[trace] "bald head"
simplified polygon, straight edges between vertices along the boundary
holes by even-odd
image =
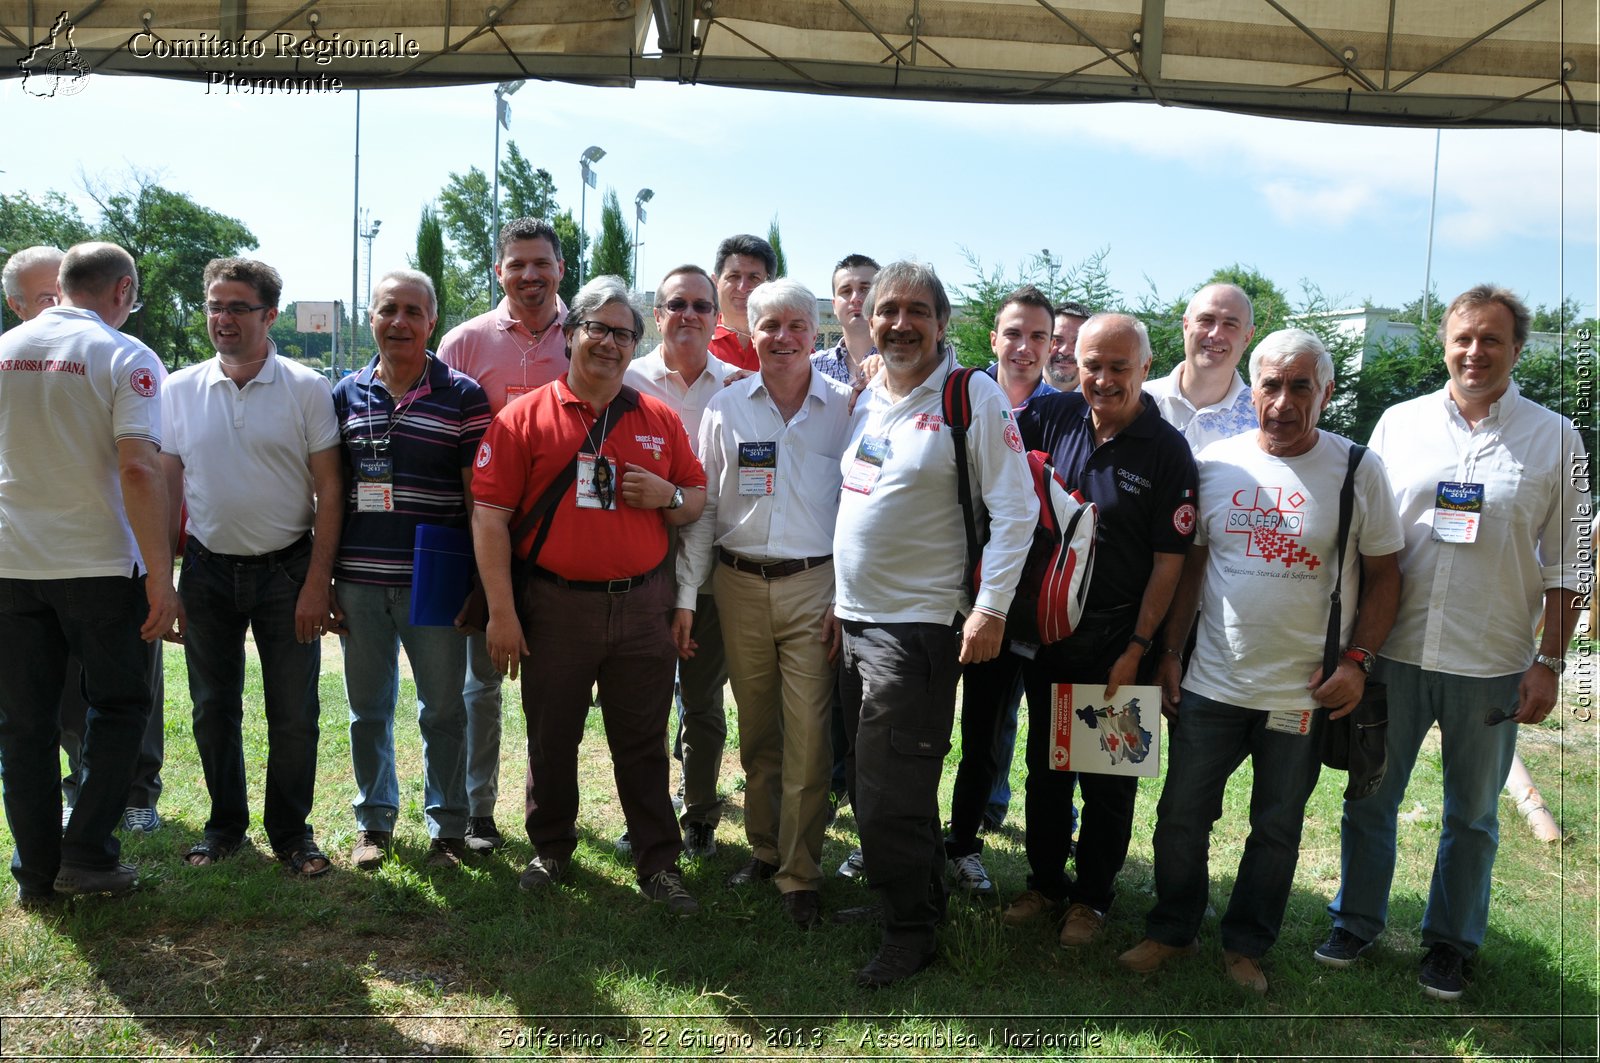
[[[1235,370],[1254,333],[1253,310],[1249,297],[1239,286],[1229,283],[1205,285],[1190,301],[1182,320],[1186,364],[1198,369],[1230,373]]]
[[[0,273],[0,281],[7,303],[21,321],[28,321],[59,301],[58,273],[65,253],[52,246],[39,245],[22,249],[11,256]]]
[[[1119,313],[1101,313],[1092,316],[1083,324],[1077,338],[1078,347],[1092,346],[1103,349],[1110,348],[1137,355],[1139,365],[1148,367],[1152,360],[1153,354],[1147,328],[1141,321],[1130,315]]]

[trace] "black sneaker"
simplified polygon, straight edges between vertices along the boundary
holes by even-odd
[[[670,914],[684,916],[697,914],[701,908],[684,886],[679,872],[672,867],[638,880],[639,891],[653,902],[663,903]]]
[[[465,842],[468,849],[476,853],[489,852],[501,848],[505,843],[505,839],[497,827],[492,816],[476,817],[469,818],[469,824],[465,833]]]
[[[1464,993],[1463,958],[1455,949],[1444,943],[1432,945],[1422,960],[1418,981],[1425,995],[1444,1001],[1453,1001],[1460,998]]]
[[[535,855],[519,877],[519,889],[529,892],[538,892],[552,888],[566,877],[567,869],[567,862],[554,858],[548,858]]]
[[[1325,941],[1314,950],[1314,959],[1323,964],[1336,969],[1343,969],[1352,965],[1365,950],[1369,948],[1371,943],[1340,927],[1333,927]]]
[[[688,825],[684,830],[684,851],[686,856],[697,859],[711,857],[716,853],[715,828],[710,823],[696,822]]]

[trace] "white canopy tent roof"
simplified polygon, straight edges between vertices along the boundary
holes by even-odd
[[[1073,4],[1042,0],[363,0],[324,3],[275,0],[90,0],[62,13],[61,0],[0,0],[0,73],[57,80],[64,92],[77,71],[189,78],[340,79],[345,87],[393,87],[542,79],[625,86],[644,80],[899,98],[1044,103],[1133,100],[1351,123],[1451,127],[1600,128],[1600,0],[1103,0]]]

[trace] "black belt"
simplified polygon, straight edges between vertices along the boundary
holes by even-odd
[[[199,551],[209,557],[232,564],[245,566],[258,565],[269,565],[278,563],[310,547],[312,540],[311,532],[307,532],[292,544],[279,550],[257,555],[233,555],[212,551],[191,534],[188,541]]]
[[[831,555],[788,560],[761,562],[752,561],[740,558],[723,548],[718,546],[717,550],[719,561],[739,571],[756,575],[769,581],[788,577],[822,565],[831,561]]]
[[[538,578],[566,589],[615,594],[622,594],[641,586],[655,577],[660,570],[656,570],[637,576],[607,580],[593,581],[569,580],[543,568],[533,567],[533,574]]]

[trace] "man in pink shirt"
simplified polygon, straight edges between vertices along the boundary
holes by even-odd
[[[485,392],[495,416],[514,399],[558,378],[568,367],[563,329],[567,308],[557,293],[565,271],[559,236],[548,222],[534,218],[520,218],[507,223],[499,232],[494,270],[506,297],[495,308],[460,324],[444,336],[437,353],[442,363],[475,379]],[[468,826],[465,841],[470,849],[481,852],[498,848],[504,842],[493,818],[498,789],[501,712],[500,675],[488,658],[483,634],[468,637],[468,672],[464,691],[468,720],[467,753]]]

